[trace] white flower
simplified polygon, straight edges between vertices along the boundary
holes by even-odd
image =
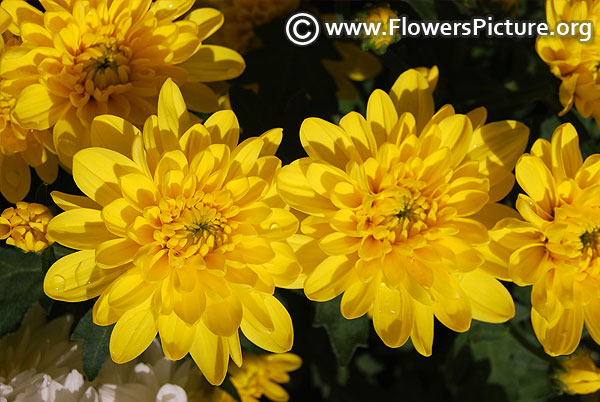
[[[199,370],[190,360],[176,361],[171,361],[163,355],[158,341],[154,340],[150,347],[138,358],[126,364],[117,364],[108,359],[94,383],[98,390],[101,402],[202,402],[210,401],[213,393],[219,388],[212,387],[202,376]]]
[[[81,372],[82,360],[80,344],[69,340],[69,332],[73,322],[72,316],[63,316],[46,324],[45,314],[40,306],[36,305],[27,314],[18,331],[0,340],[0,402],[98,402],[97,392],[85,381]]]

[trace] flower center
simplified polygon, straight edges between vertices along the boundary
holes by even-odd
[[[125,46],[121,46],[100,44],[89,48],[80,56],[83,63],[84,81],[86,91],[91,95],[95,95],[94,89],[103,90],[111,86],[127,83],[131,71],[128,65],[131,54],[130,50]]]
[[[205,257],[214,250],[222,247],[227,248],[231,238],[232,228],[222,212],[222,206],[215,203],[212,194],[201,194],[188,198],[180,195],[175,198],[165,198],[160,201],[158,206],[148,207],[144,212],[147,221],[155,227],[153,238],[160,243],[162,247],[168,250],[169,262],[171,266],[182,267],[188,259],[194,256]]]
[[[594,257],[600,255],[599,245],[600,247],[600,228],[593,228],[595,229],[585,231],[584,233],[580,235],[580,239],[582,246],[582,252],[589,255]]]

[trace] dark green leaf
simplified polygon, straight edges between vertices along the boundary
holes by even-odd
[[[457,337],[455,345],[455,360],[465,361],[471,359],[471,363],[464,368],[465,383],[463,388],[477,393],[477,386],[484,385],[483,394],[489,393],[498,387],[503,390],[503,398],[499,397],[493,400],[526,401],[545,401],[553,394],[551,381],[548,374],[550,367],[549,358],[545,358],[543,351],[531,334],[525,334],[518,328],[512,328],[507,325],[489,324],[474,322],[470,331]],[[475,372],[481,373],[483,367],[487,373],[478,385],[472,381],[472,377]]]
[[[331,301],[317,304],[314,322],[314,326],[326,328],[333,351],[340,366],[345,366],[349,364],[357,347],[361,346],[366,347],[369,333],[369,318],[366,316],[351,320],[345,319],[341,314],[340,307],[341,296]]]
[[[77,325],[71,337],[74,340],[80,340],[83,344],[83,368],[85,373],[90,381],[96,377],[103,365],[109,356],[109,342],[112,329],[114,325],[108,326],[99,326],[93,323],[92,318],[92,310],[90,309],[82,318]]]
[[[35,253],[26,253],[12,247],[0,247],[0,283],[4,284],[2,292],[0,292],[0,337],[9,332],[16,330],[19,324],[30,307],[37,302],[43,292],[42,286],[43,280],[42,263],[40,255]]]

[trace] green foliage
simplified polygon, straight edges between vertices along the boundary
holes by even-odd
[[[92,310],[89,310],[81,319],[77,325],[71,337],[74,340],[80,340],[83,344],[83,368],[86,375],[90,381],[96,377],[105,362],[109,357],[109,347],[110,335],[114,326],[99,326],[93,323],[92,316]]]
[[[17,329],[24,316],[31,306],[37,302],[43,292],[42,285],[43,281],[42,262],[40,255],[35,253],[25,253],[14,247],[0,247],[0,284],[3,284],[0,294],[0,337]]]
[[[343,317],[340,312],[340,306],[341,296],[331,301],[316,304],[316,312],[314,322],[315,327],[323,327],[327,331],[332,349],[340,366],[347,366],[350,362],[355,351],[359,346],[366,347],[369,331],[370,321],[366,315],[356,319],[348,320]]]
[[[549,376],[551,358],[545,355],[540,346],[534,343],[535,339],[529,339],[516,324],[490,324],[478,322],[473,322],[471,329],[466,333],[458,335],[450,355],[448,371],[448,383],[461,385],[454,391],[459,395],[465,392],[481,392],[485,400],[501,401],[530,402],[547,400],[553,393],[552,385]]]

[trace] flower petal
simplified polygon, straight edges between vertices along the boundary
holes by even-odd
[[[513,300],[507,289],[497,280],[489,274],[479,269],[465,273],[460,282],[461,287],[469,299],[472,308],[473,318],[481,321],[493,323],[501,323],[506,321],[513,317],[515,313],[515,309]]]
[[[60,214],[53,218],[48,225],[48,233],[54,240],[67,247],[78,249],[93,249],[100,243],[114,239],[116,236],[107,230],[101,215],[101,211],[95,209],[80,208],[67,211]]]
[[[46,274],[44,281],[44,291],[48,296],[57,300],[72,302],[84,301],[98,296],[106,287],[110,283],[122,273],[122,270],[117,269],[108,271],[102,269],[95,264],[94,254],[94,250],[86,250],[73,253],[65,256],[53,264]]]
[[[136,308],[125,312],[118,320],[111,334],[109,347],[112,360],[117,363],[121,364],[132,360],[140,355],[153,341],[157,333],[157,319],[154,310],[146,302]]]

